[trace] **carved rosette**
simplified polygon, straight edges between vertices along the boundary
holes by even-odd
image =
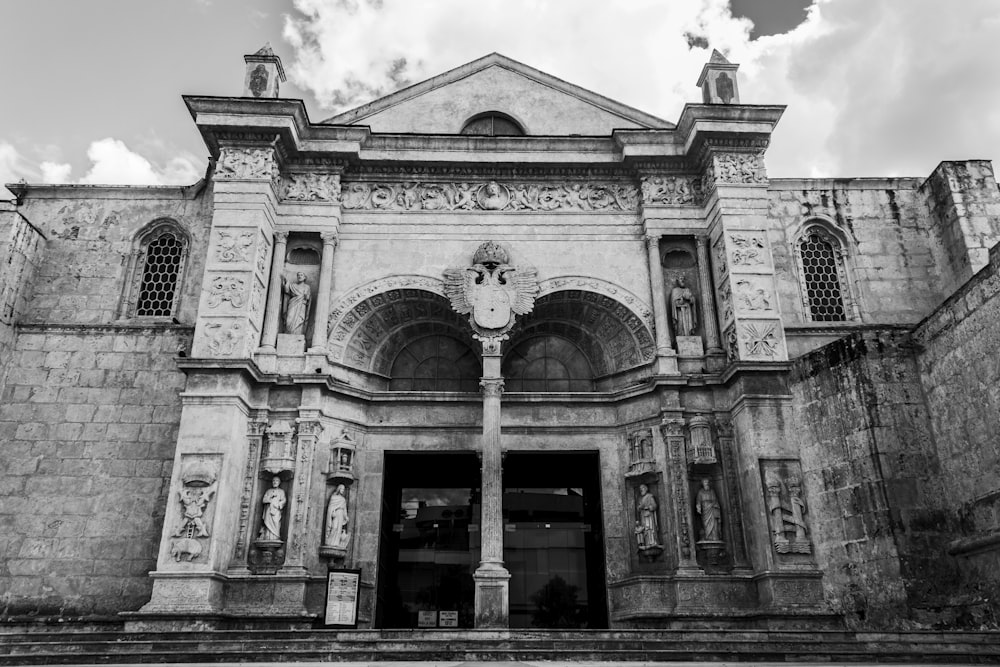
[[[476,182],[406,182],[402,183],[352,182],[344,184],[341,205],[346,210],[431,211],[598,212],[634,212],[638,207],[639,194],[634,185],[626,183],[606,183],[585,181],[560,184],[540,183],[504,183],[490,181],[486,183]]]

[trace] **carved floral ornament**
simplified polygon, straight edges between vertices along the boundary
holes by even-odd
[[[341,186],[339,174],[309,173],[294,173],[288,175],[284,180],[282,191],[283,199],[290,201],[311,201],[338,204],[341,200]]]

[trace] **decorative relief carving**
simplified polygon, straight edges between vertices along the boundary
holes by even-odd
[[[259,247],[256,260],[256,264],[257,272],[262,275],[266,275],[267,259],[270,245],[265,237],[262,235],[260,238]]]
[[[702,181],[699,177],[687,176],[643,176],[641,182],[642,201],[644,205],[700,205],[704,197]]]
[[[774,311],[772,304],[773,297],[769,288],[770,281],[751,277],[741,277],[735,281],[735,289],[738,307],[741,312],[752,311]]]
[[[719,288],[719,292],[722,314],[722,324],[726,325],[734,320],[734,313],[731,288],[728,281]]]
[[[779,554],[810,554],[812,550],[808,535],[809,531],[806,521],[807,508],[802,492],[801,463],[797,460],[762,460],[760,464],[765,490],[765,495],[774,549]]]
[[[242,345],[244,338],[243,325],[239,322],[224,323],[220,322],[208,322],[205,327],[205,335],[209,352],[214,356],[223,357],[229,357],[242,352]]]
[[[727,419],[721,419],[716,422],[720,438],[719,444],[725,464],[724,468],[727,487],[728,505],[734,545],[733,546],[738,563],[745,562],[746,556],[743,539],[742,514],[739,500],[740,496],[732,424]]]
[[[595,292],[609,297],[626,305],[641,318],[642,322],[649,328],[653,329],[653,316],[651,308],[635,295],[628,291],[612,283],[595,278],[580,276],[561,276],[545,280],[539,283],[539,297],[545,296],[553,292],[568,289],[580,289]]]
[[[757,321],[759,322],[741,322],[744,347],[747,358],[758,358],[772,359],[779,355],[779,341],[776,322]]]
[[[736,326],[734,324],[725,331],[724,336],[728,361],[739,361],[739,356],[738,337],[736,331]]]
[[[279,176],[279,168],[275,159],[274,149],[244,148],[225,147],[221,149],[216,169],[215,178],[222,180],[255,180],[259,179],[274,180]]]
[[[245,262],[249,261],[249,254],[254,242],[255,231],[244,231],[236,233],[232,233],[219,229],[219,239],[216,248],[218,261],[227,263],[232,262]]]
[[[262,284],[255,280],[250,300],[250,309],[252,313],[258,313],[262,310],[263,302],[263,288]]]
[[[225,302],[229,302],[231,306],[238,309],[243,307],[246,303],[246,285],[245,280],[233,276],[223,275],[215,277],[212,281],[209,295],[207,301],[207,305],[211,308],[216,308]]]
[[[426,183],[422,182],[392,183],[352,182],[345,185],[342,195],[342,208],[353,210],[404,210],[452,211],[471,210],[500,211],[635,211],[638,203],[638,193],[635,187],[629,184],[601,183],[568,183],[559,185],[524,183],[501,183],[491,181],[487,183],[461,182]]]
[[[629,433],[627,437],[629,452],[629,469],[625,476],[632,477],[656,471],[656,467],[653,446],[653,438],[652,429],[646,428]]]
[[[685,472],[687,468],[685,452],[686,445],[684,433],[684,421],[679,419],[667,419],[660,426],[662,436],[666,443],[668,454],[671,460],[670,471],[674,495],[674,503],[678,527],[681,556],[683,560],[690,560],[692,554],[691,545],[691,539],[687,514],[688,500],[686,496],[686,488],[687,484]]]
[[[336,204],[341,202],[341,186],[339,174],[309,173],[294,173],[287,176],[284,183],[283,198],[290,201],[314,201]]]
[[[763,266],[767,264],[766,259],[766,238],[763,232],[757,233],[739,233],[729,232],[728,237],[732,247],[732,264],[743,267]]]
[[[247,556],[246,552],[250,518],[252,496],[257,464],[264,432],[267,426],[266,416],[260,414],[248,421],[248,453],[243,477],[239,516],[238,534],[234,550],[234,560],[240,562]]]
[[[217,491],[217,481],[221,465],[221,455],[183,454],[181,464],[181,487],[178,491],[178,501],[181,507],[181,516],[172,534],[170,552],[175,561],[179,562],[183,559],[191,562],[203,553],[204,547],[200,539],[211,537],[210,526],[212,513],[207,509]]]
[[[717,277],[720,281],[724,278],[728,271],[727,260],[726,247],[724,243],[721,241],[714,246],[715,258],[716,260],[715,265],[717,273]]]
[[[722,153],[714,155],[713,176],[716,183],[739,184],[753,184],[766,183],[767,179],[760,155],[755,153]]]
[[[533,267],[516,267],[509,265],[509,255],[502,246],[492,241],[487,241],[480,245],[474,255],[471,267],[445,269],[445,291],[456,313],[469,315],[469,323],[478,336],[485,338],[495,338],[509,331],[513,327],[516,315],[525,315],[531,312],[538,292],[537,273]]]

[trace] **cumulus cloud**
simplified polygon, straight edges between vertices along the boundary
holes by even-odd
[[[72,169],[72,165],[68,163],[59,163],[47,161],[43,161],[40,165],[41,179],[43,183],[58,184],[68,183]]]
[[[732,16],[727,0],[700,0],[682,3],[654,0],[609,3],[604,0],[505,0],[412,2],[408,0],[295,0],[296,15],[286,17],[284,35],[296,52],[289,70],[294,82],[315,94],[319,104],[332,112],[341,111],[495,51],[664,118],[675,121],[684,103],[701,101],[694,82],[713,47],[740,64],[740,90],[744,103],[788,104],[767,157],[772,176],[925,175],[942,159],[998,158],[1000,138],[1000,87],[995,85],[993,54],[1000,37],[1000,20],[994,0],[964,0],[960,11],[946,12],[938,0],[815,0],[806,21],[787,33],[750,40],[750,21]]]
[[[92,142],[86,154],[92,164],[87,173],[78,182],[82,184],[159,185],[188,184],[195,182],[200,176],[199,171],[190,160],[180,157],[173,158],[162,167],[154,166],[148,159],[133,151],[122,141],[114,138],[107,138]]]
[[[14,145],[8,142],[0,140],[0,199],[13,199],[13,194],[3,186],[7,183],[13,183],[23,179],[28,180],[37,176],[37,172],[31,168],[27,161]]]

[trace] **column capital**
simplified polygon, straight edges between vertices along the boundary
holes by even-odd
[[[286,243],[288,239],[289,233],[288,231],[283,231],[276,230],[274,233],[274,241],[281,243]]]
[[[480,383],[484,396],[491,397],[498,397],[502,394],[504,387],[504,380],[501,378],[482,378]]]
[[[699,235],[700,236],[695,236],[696,245],[698,249],[702,249],[707,247],[707,237]]]
[[[323,232],[320,235],[324,246],[330,246],[337,247],[339,240],[339,236],[337,232],[333,231]]]
[[[663,235],[659,234],[654,234],[648,233],[644,236],[647,247],[654,248],[658,248],[659,242]]]

